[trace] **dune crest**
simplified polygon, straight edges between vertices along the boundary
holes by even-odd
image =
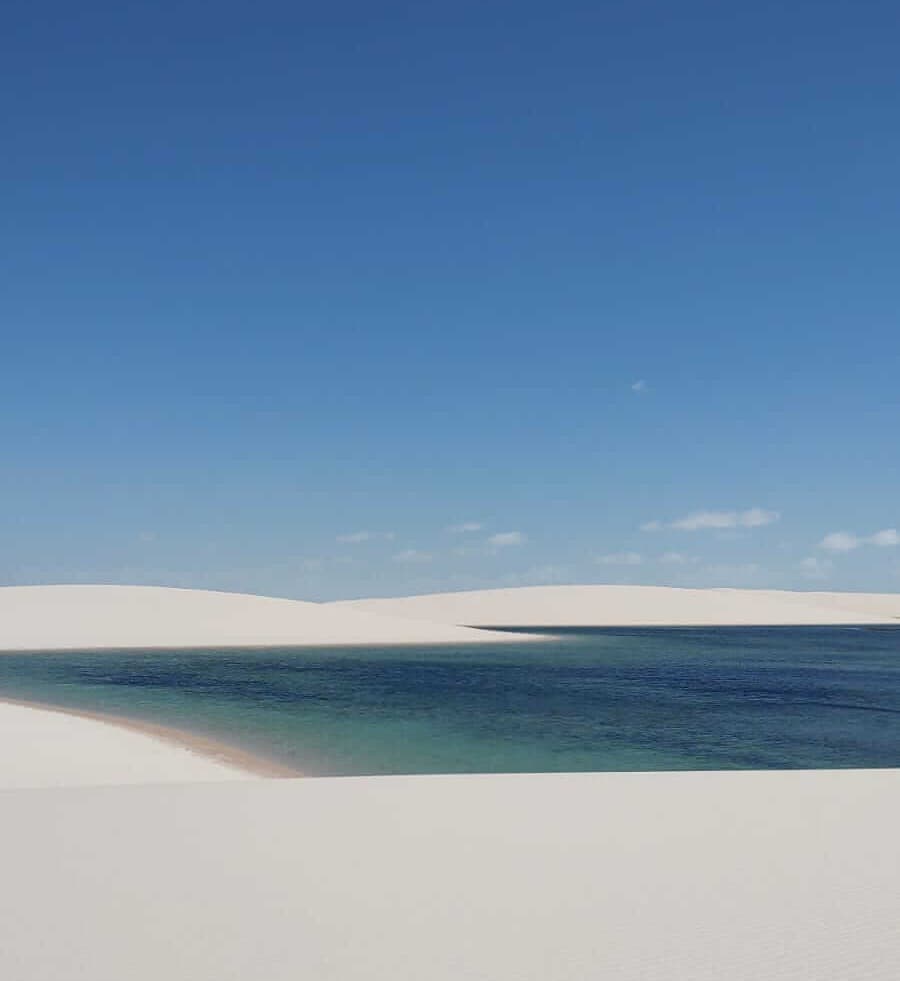
[[[401,619],[315,603],[213,591],[144,586],[56,585],[46,586],[0,587],[0,651],[245,646],[288,646],[475,643],[510,641],[507,636],[445,624]]]
[[[567,586],[541,586],[444,593],[389,599],[366,599],[330,604],[348,610],[477,627],[521,626],[526,627],[579,626],[705,626],[744,625],[750,626],[872,624],[900,624],[900,594],[809,593],[767,590],[718,589],[693,589],[655,586],[575,585]]]

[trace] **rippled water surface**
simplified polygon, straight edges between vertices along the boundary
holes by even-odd
[[[109,712],[188,729],[258,752],[311,774],[852,767],[900,767],[900,628],[761,628],[573,630],[532,643],[515,638],[501,646],[256,649],[188,651],[30,653],[0,656],[0,696],[28,698],[65,706]]]

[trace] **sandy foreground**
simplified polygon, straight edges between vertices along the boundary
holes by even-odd
[[[900,594],[871,594],[729,589],[689,589],[649,586],[578,585],[526,587],[434,594],[392,599],[369,599],[339,602],[329,605],[351,611],[474,626],[662,626],[900,624]]]
[[[462,978],[520,981],[658,981],[894,981],[900,974],[900,839],[896,834],[900,781],[897,771],[815,771],[762,773],[603,774],[347,778],[33,791],[0,791],[0,976],[18,981],[70,981],[222,981],[242,979],[342,981],[458,981]]]

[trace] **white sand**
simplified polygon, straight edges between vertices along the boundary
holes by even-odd
[[[229,593],[157,587],[62,585],[0,588],[0,651],[46,649],[237,646],[252,645],[348,645],[508,642],[510,638],[450,625],[408,621],[312,603]]]
[[[883,617],[900,625],[900,593],[877,594],[869,593],[812,592],[758,591],[759,594],[769,596],[782,602],[808,603],[853,615],[861,613],[877,617]]]
[[[757,625],[900,624],[900,594],[855,594],[787,592],[760,590],[714,589],[687,589],[648,586],[578,585],[530,587],[435,594],[394,599],[368,599],[335,603],[330,606],[367,613],[473,626],[646,626]]]
[[[231,981],[315,978],[319,981],[579,981],[595,978],[635,981],[892,981],[900,976],[900,835],[900,770],[871,771],[407,777],[272,781],[244,779],[242,771],[149,736],[93,720],[9,705],[0,706],[0,787],[0,801],[0,977],[24,981]],[[227,644],[429,642],[482,638],[478,632],[359,614],[352,609],[221,594],[105,587],[36,587],[0,590],[0,646],[9,649]],[[404,614],[499,623],[635,623],[884,622],[894,608],[890,598],[845,601],[820,593],[814,602],[761,592],[641,590],[637,587],[566,587],[393,601]]]
[[[896,770],[786,773],[612,774],[253,781],[202,785],[0,792],[0,977],[18,981],[243,981],[247,979],[339,981],[584,981],[592,978],[629,981],[893,981],[900,976],[900,835],[900,774]]]
[[[0,702],[0,788],[31,788],[245,779],[250,776],[245,769],[209,758],[158,737],[96,720],[53,711]]]
[[[156,587],[62,585],[0,588],[0,650],[151,648],[263,645],[350,645],[509,642],[508,636],[469,627],[583,625],[700,625],[859,624],[900,623],[900,594],[795,593],[774,591],[624,586],[552,586],[450,593],[394,599],[374,599],[322,604],[230,593]]]

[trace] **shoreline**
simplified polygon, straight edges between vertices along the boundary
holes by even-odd
[[[164,744],[185,750],[203,759],[235,768],[250,776],[272,779],[300,778],[305,775],[285,765],[236,746],[180,728],[109,713],[86,709],[79,709],[41,701],[24,699],[0,695],[0,707],[4,704],[84,719],[150,737]]]

